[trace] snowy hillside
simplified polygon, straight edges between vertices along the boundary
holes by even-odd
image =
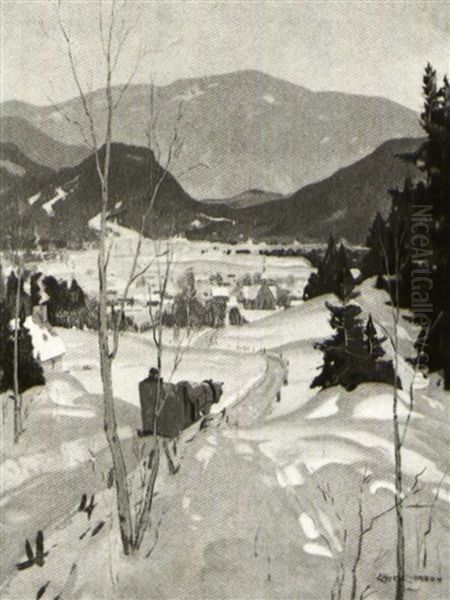
[[[38,449],[25,440],[20,456],[7,456],[1,468],[14,462],[24,481],[14,489],[14,502],[6,495],[8,527],[16,526],[17,542],[4,567],[7,578],[2,598],[34,597],[45,586],[44,598],[69,593],[72,599],[105,597],[174,599],[189,598],[214,599],[295,598],[325,600],[340,583],[344,598],[350,598],[350,589],[355,581],[359,596],[367,588],[375,600],[391,599],[394,585],[393,500],[392,388],[384,384],[364,383],[351,393],[340,387],[318,392],[309,386],[322,357],[312,344],[329,333],[323,296],[300,305],[245,325],[198,337],[186,354],[175,377],[216,377],[225,381],[225,395],[207,429],[201,430],[195,425],[181,436],[175,458],[180,472],[172,475],[164,461],[158,482],[152,527],[140,557],[125,558],[121,555],[117,524],[113,515],[113,494],[97,479],[103,463],[100,437],[91,438],[100,406],[98,365],[92,333],[65,330],[60,333],[72,357],[68,374],[49,383],[43,393],[48,400],[37,402],[30,412],[30,427],[39,427],[39,414],[45,411],[52,433]],[[406,529],[411,543],[408,573],[433,580],[414,579],[415,597],[421,600],[443,600],[449,589],[443,571],[448,550],[450,485],[448,459],[436,450],[449,433],[445,417],[448,403],[436,377],[417,382],[411,418],[408,393],[401,392],[400,421],[410,420],[404,448],[405,497],[407,501]],[[123,337],[114,384],[121,408],[121,437],[131,436],[135,421],[136,383],[154,360],[151,342],[130,334]],[[43,503],[42,486],[28,488],[33,473],[46,483],[58,456],[63,465],[58,473],[61,490],[71,490],[63,503],[60,494],[54,496],[57,518],[36,521],[31,498]],[[48,556],[44,565],[19,572],[13,569],[26,536],[32,537],[38,527],[44,527]],[[391,308],[385,304],[386,296],[368,280],[361,287],[359,301],[364,311],[389,327]],[[80,494],[98,491],[92,520],[76,510]],[[366,523],[382,512],[372,531],[364,535],[361,556],[355,564],[361,513]],[[58,442],[67,436],[69,420],[77,421],[77,439],[70,443],[71,463]],[[406,323],[402,330],[402,353],[411,347],[414,333]],[[402,362],[405,381],[412,377],[412,368]],[[174,349],[167,348],[168,370]],[[81,479],[78,461],[86,465]],[[35,463],[47,465],[30,472]],[[226,406],[226,419],[219,411]]]

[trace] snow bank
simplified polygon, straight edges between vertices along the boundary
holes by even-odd
[[[317,529],[314,521],[312,517],[311,517],[306,513],[304,512],[299,515],[299,522],[302,528],[304,533],[308,539],[317,539],[320,535]]]
[[[309,542],[303,545],[303,549],[306,553],[314,555],[332,558],[332,554],[329,548],[321,544],[313,542]]]

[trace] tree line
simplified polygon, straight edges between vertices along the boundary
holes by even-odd
[[[311,274],[304,291],[304,301],[327,293],[334,294],[347,306],[337,308],[327,303],[333,328],[344,331],[346,335],[339,335],[318,346],[324,353],[324,372],[314,380],[313,385],[329,385],[332,380],[337,384],[346,382],[336,372],[342,372],[342,357],[347,354],[351,364],[347,340],[351,339],[361,353],[364,346],[363,324],[358,322],[360,312],[348,305],[350,288],[363,279],[376,276],[376,288],[387,290],[393,307],[409,309],[411,321],[420,326],[420,333],[415,344],[418,356],[410,357],[410,362],[418,364],[422,371],[433,372],[442,371],[445,389],[450,389],[450,304],[448,297],[450,286],[450,134],[449,82],[445,76],[442,86],[438,85],[436,71],[428,63],[423,79],[424,109],[421,115],[421,124],[428,137],[415,153],[401,156],[404,160],[414,162],[423,174],[423,179],[416,182],[406,178],[402,187],[390,190],[391,208],[386,218],[379,211],[371,224],[366,242],[368,252],[360,262],[361,276],[354,278],[349,267],[348,249],[342,244],[338,247],[333,237],[329,239],[327,249],[317,268],[317,272]],[[366,381],[377,381],[380,373],[378,363],[380,357],[373,356],[374,367],[366,371]],[[370,316],[370,329],[377,336],[373,321]],[[337,351],[341,357],[341,361],[331,360]]]

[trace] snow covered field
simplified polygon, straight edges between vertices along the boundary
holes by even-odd
[[[302,290],[311,272],[311,266],[307,260],[300,257],[266,257],[259,254],[259,249],[267,248],[265,244],[246,244],[231,246],[226,244],[187,240],[183,238],[174,238],[156,243],[150,240],[144,240],[139,264],[143,267],[154,261],[147,272],[148,279],[156,284],[158,267],[154,259],[155,251],[159,253],[169,247],[173,253],[173,265],[171,269],[171,285],[175,283],[177,279],[189,269],[193,270],[198,280],[206,280],[212,275],[220,272],[224,280],[232,284],[236,279],[248,273],[253,274],[265,272],[266,277],[282,280],[292,276],[296,289]],[[98,292],[97,261],[97,250],[84,250],[82,251],[64,251],[59,258],[42,262],[37,265],[43,273],[70,280],[74,276],[85,291],[95,296]],[[123,291],[131,266],[138,238],[136,233],[116,225],[119,236],[113,238],[109,276],[110,286],[115,287],[119,293]],[[248,249],[250,254],[235,253],[235,249]],[[135,288],[132,292],[138,293],[139,289]]]
[[[121,554],[112,492],[91,474],[102,470],[108,462],[107,452],[102,455],[100,382],[95,333],[59,329],[68,353],[66,361],[67,374],[47,384],[45,400],[30,412],[30,429],[18,456],[8,455],[2,465],[11,491],[2,500],[7,507],[6,531],[18,531],[17,548],[2,570],[8,576],[1,595],[6,598],[32,597],[46,584],[44,599],[69,592],[72,599],[123,598],[249,600],[260,598],[319,600],[329,599],[338,574],[345,572],[342,599],[349,598],[361,513],[367,524],[376,515],[386,512],[364,539],[362,556],[356,570],[358,597],[368,588],[372,600],[387,600],[393,597],[395,565],[392,422],[392,388],[384,384],[364,383],[350,393],[339,387],[321,391],[309,388],[323,357],[313,344],[330,333],[324,300],[334,300],[324,296],[239,326],[202,334],[186,352],[174,379],[217,379],[225,382],[222,406],[227,406],[228,421],[217,415],[209,428],[200,432],[196,426],[182,435],[177,456],[181,469],[174,477],[164,464],[158,481],[153,526],[142,557],[125,559]],[[428,581],[411,579],[415,599],[443,600],[449,593],[445,570],[449,557],[450,461],[438,451],[449,437],[448,398],[435,375],[427,381],[418,381],[403,454],[408,548],[408,576],[429,577]],[[121,411],[122,438],[130,440],[139,420],[137,384],[156,359],[148,336],[124,334],[114,372],[114,387]],[[21,572],[13,571],[25,538],[34,534],[38,526],[47,529],[49,554],[45,566]],[[374,289],[370,280],[361,285],[359,301],[364,313],[390,330],[392,320],[385,293]],[[88,523],[75,510],[80,492],[98,490],[93,522]],[[416,332],[402,320],[401,349],[403,357],[410,355]],[[59,519],[37,519],[33,508],[45,500],[56,513],[63,506]],[[46,495],[43,486],[55,488],[54,465],[59,466],[57,483],[68,499]],[[400,392],[400,421],[405,424],[409,413],[409,394]],[[402,360],[402,380],[407,391],[414,371]],[[163,376],[169,376],[175,349],[168,347]],[[205,266],[213,263],[201,253],[199,257],[188,256],[189,262]],[[48,429],[40,447],[34,444],[45,419]],[[103,521],[107,524],[94,536],[95,526]],[[131,445],[127,457],[133,465]]]

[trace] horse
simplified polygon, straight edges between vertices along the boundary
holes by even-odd
[[[223,382],[215,382],[210,379],[205,380],[200,383],[195,383],[188,381],[181,381],[176,384],[180,397],[184,401],[185,405],[186,422],[185,427],[195,422],[201,417],[209,414],[212,405],[218,403],[223,393]]]
[[[167,437],[176,437],[184,429],[204,416],[209,414],[212,404],[218,403],[222,394],[223,382],[214,382],[208,379],[200,383],[185,381],[175,383],[162,381],[157,370],[153,368],[149,371],[149,376],[139,383],[139,390],[143,428],[140,435],[152,435],[156,423],[156,432]]]

